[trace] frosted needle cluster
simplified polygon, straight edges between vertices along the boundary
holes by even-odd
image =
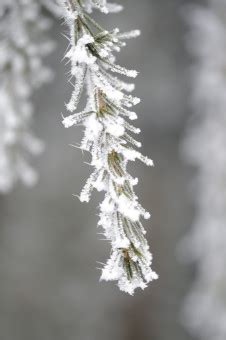
[[[93,189],[105,192],[104,200],[100,205],[99,224],[103,229],[106,239],[110,241],[112,248],[110,258],[102,270],[101,280],[115,280],[122,291],[132,294],[137,287],[144,289],[150,281],[157,279],[157,274],[151,270],[152,257],[149,251],[149,247],[145,237],[145,231],[141,223],[141,218],[149,219],[150,215],[140,204],[133,188],[138,183],[138,179],[131,176],[127,171],[128,162],[138,159],[147,165],[152,166],[153,162],[136,150],[142,146],[131,134],[137,134],[141,131],[129,123],[138,117],[131,109],[135,105],[141,101],[130,94],[135,86],[117,78],[116,73],[134,79],[138,73],[134,70],[129,70],[116,63],[115,52],[119,52],[121,47],[125,46],[125,41],[139,35],[139,31],[135,30],[127,33],[121,33],[118,28],[109,31],[101,27],[90,15],[95,7],[104,13],[121,11],[121,6],[110,4],[103,0],[82,1],[76,0],[60,1],[64,11],[64,17],[70,31],[68,48],[64,57],[70,64],[70,82],[74,82],[71,98],[66,105],[67,109],[71,114],[63,119],[63,123],[66,128],[82,123],[85,129],[83,138],[80,145],[80,149],[90,152],[92,157],[91,163],[93,170],[84,187],[79,197],[81,202],[89,202]],[[78,103],[85,89],[88,97],[83,111],[77,112]]]
[[[0,192],[7,192],[11,190],[16,182],[20,180],[27,185],[33,185],[37,179],[37,175],[33,168],[29,165],[28,160],[31,154],[35,155],[40,153],[43,148],[42,142],[35,137],[30,131],[33,109],[31,98],[33,91],[44,83],[52,78],[51,72],[43,64],[42,58],[53,50],[53,43],[45,38],[45,31],[50,27],[50,22],[41,16],[40,5],[36,0],[13,0],[1,1],[0,8],[0,72],[1,76],[0,91]]]

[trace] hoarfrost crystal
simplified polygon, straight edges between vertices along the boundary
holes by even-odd
[[[157,274],[151,270],[152,257],[149,251],[149,247],[144,235],[145,231],[140,221],[141,217],[147,219],[151,216],[140,204],[133,188],[138,182],[137,178],[133,178],[127,171],[127,162],[139,159],[147,165],[152,166],[153,162],[132,147],[141,147],[141,143],[135,140],[129,133],[139,134],[140,130],[132,125],[127,121],[136,119],[136,114],[129,109],[133,106],[138,104],[140,100],[129,93],[134,89],[134,85],[125,82],[117,78],[113,73],[119,74],[134,78],[138,73],[134,70],[129,70],[115,63],[115,52],[120,51],[121,47],[125,46],[125,40],[140,35],[138,30],[120,34],[119,28],[109,31],[103,29],[89,14],[94,7],[105,13],[118,11],[121,7],[113,4],[109,5],[106,0],[93,0],[87,1],[75,0],[59,1],[64,11],[64,16],[70,31],[69,41],[70,45],[65,55],[65,60],[70,61],[71,69],[70,81],[75,78],[74,88],[71,98],[66,107],[72,114],[64,118],[63,122],[66,128],[81,123],[85,126],[84,136],[81,143],[80,148],[91,153],[92,159],[93,172],[88,179],[80,195],[80,201],[89,202],[93,188],[106,193],[104,199],[100,206],[100,217],[98,225],[103,228],[106,239],[110,241],[112,246],[111,256],[102,270],[101,280],[116,280],[120,289],[132,295],[137,287],[144,289],[149,282],[157,278]],[[81,111],[74,114],[85,87],[87,94],[86,107]]]

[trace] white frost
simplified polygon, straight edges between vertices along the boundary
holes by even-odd
[[[150,214],[144,210],[139,203],[133,188],[138,182],[137,178],[132,178],[127,171],[127,162],[139,159],[147,165],[153,165],[152,161],[132,147],[141,147],[141,143],[133,138],[130,134],[138,134],[140,130],[127,122],[127,118],[133,120],[137,118],[136,113],[127,109],[139,103],[140,99],[129,94],[134,88],[134,84],[128,84],[115,76],[111,72],[134,78],[138,75],[135,70],[129,70],[115,63],[115,54],[126,44],[122,41],[140,35],[137,30],[121,34],[118,28],[109,32],[98,25],[88,14],[95,7],[105,13],[118,8],[108,4],[105,0],[84,1],[84,6],[80,7],[77,2],[75,10],[83,19],[79,21],[79,15],[73,16],[69,1],[67,2],[65,18],[68,23],[71,35],[70,39],[71,45],[66,55],[71,64],[71,73],[75,81],[74,90],[66,109],[73,113],[67,117],[63,118],[63,123],[66,128],[80,123],[85,127],[84,135],[80,148],[91,153],[93,171],[87,181],[79,197],[82,202],[89,202],[94,188],[105,193],[105,198],[101,204],[98,225],[102,227],[106,238],[111,242],[112,249],[111,256],[102,270],[101,280],[117,280],[120,289],[132,295],[137,287],[144,289],[150,281],[158,278],[151,268],[152,259],[147,242],[144,236],[145,232],[140,220],[150,218]],[[86,89],[87,102],[85,110],[74,114],[84,88]],[[98,32],[93,33],[93,25]]]

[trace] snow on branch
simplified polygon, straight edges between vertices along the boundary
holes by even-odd
[[[70,81],[74,80],[74,88],[70,99],[66,106],[72,114],[62,120],[66,128],[79,123],[85,126],[84,136],[80,145],[81,149],[91,153],[93,170],[80,195],[80,201],[89,202],[93,189],[105,192],[104,201],[100,204],[99,225],[103,228],[106,239],[110,241],[112,246],[111,255],[102,271],[101,280],[116,280],[120,289],[132,295],[137,287],[144,289],[150,281],[157,279],[157,274],[151,269],[152,257],[149,251],[149,246],[145,238],[145,231],[141,223],[141,218],[147,219],[151,216],[140,204],[133,188],[138,182],[138,178],[133,178],[127,171],[128,162],[138,159],[147,165],[152,166],[153,162],[133,148],[141,147],[141,143],[129,134],[137,134],[141,131],[129,123],[127,119],[134,120],[137,116],[130,108],[139,103],[140,99],[130,94],[135,86],[119,79],[115,74],[122,75],[132,78],[137,77],[137,72],[116,64],[115,52],[119,52],[125,44],[125,40],[138,36],[138,30],[121,34],[118,28],[108,31],[101,27],[89,14],[94,7],[105,13],[115,12],[121,9],[119,5],[108,4],[106,0],[63,0],[59,2],[63,8],[64,18],[69,27],[69,37],[70,45],[65,55],[65,59],[70,62],[71,67],[70,76]],[[75,113],[81,96],[86,88],[87,100],[85,108],[81,112]]]
[[[28,185],[33,185],[37,179],[37,174],[29,164],[28,161],[30,154],[39,154],[43,148],[42,142],[35,137],[30,131],[33,109],[31,97],[35,89],[52,78],[52,74],[49,69],[44,66],[42,61],[43,57],[50,53],[53,48],[53,43],[46,38],[46,31],[50,25],[50,21],[41,16],[40,5],[34,0],[9,0],[1,2],[0,11],[1,20],[0,27],[0,72],[1,76],[0,93],[0,192],[7,192],[11,190],[17,180],[21,180]]]

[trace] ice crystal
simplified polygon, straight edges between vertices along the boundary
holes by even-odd
[[[85,10],[89,13],[91,13],[93,9],[97,8],[98,9],[102,12],[107,14],[108,12],[115,13],[120,11],[124,8],[122,6],[114,3],[108,3],[107,0],[85,0],[80,2],[83,4]]]
[[[127,162],[139,159],[147,165],[152,166],[153,162],[132,147],[141,147],[141,143],[133,138],[130,133],[138,134],[140,130],[129,123],[127,119],[133,120],[137,118],[136,114],[129,109],[140,102],[139,98],[134,97],[130,93],[134,88],[134,84],[129,84],[117,78],[113,73],[133,78],[137,76],[137,71],[127,69],[115,63],[115,52],[120,51],[121,47],[125,46],[125,40],[138,36],[141,33],[137,30],[121,34],[118,28],[108,31],[104,29],[88,14],[94,7],[107,14],[108,10],[115,11],[121,9],[116,5],[110,5],[104,0],[81,1],[77,0],[68,0],[62,2],[65,20],[69,26],[70,34],[69,39],[70,45],[65,55],[65,59],[70,62],[71,68],[70,80],[75,80],[71,98],[66,107],[73,114],[63,119],[64,126],[68,128],[79,123],[84,125],[85,129],[84,136],[81,143],[80,148],[91,153],[93,170],[84,187],[79,197],[82,202],[89,202],[93,189],[106,192],[104,199],[100,206],[100,219],[98,224],[103,228],[106,239],[110,241],[112,246],[111,256],[104,267],[101,276],[102,280],[116,280],[120,289],[130,294],[138,287],[144,289],[149,282],[157,278],[157,274],[151,270],[152,257],[149,251],[149,247],[144,235],[145,231],[140,221],[142,217],[148,220],[150,216],[140,204],[133,188],[138,182],[137,178],[133,178],[127,171]],[[80,112],[74,114],[85,87],[87,94],[87,103],[85,108]]]
[[[30,131],[31,120],[33,111],[33,107],[31,101],[31,96],[35,88],[40,86],[52,77],[51,71],[43,65],[42,58],[52,50],[53,44],[45,38],[45,32],[49,27],[49,21],[42,17],[40,11],[40,5],[34,0],[14,0],[1,3],[0,44],[1,42],[0,59],[0,71],[1,75],[0,96],[0,192],[7,192],[11,190],[15,182],[20,179],[27,185],[31,185],[35,183],[37,179],[37,174],[29,164],[27,160],[30,154],[37,154],[42,151],[43,145]]]
[[[195,197],[197,205],[197,211],[192,230],[183,243],[183,248],[187,248],[187,256],[197,264],[197,275],[192,289],[186,300],[185,309],[185,320],[190,329],[204,340],[224,340],[226,336],[226,274],[225,270],[226,254],[226,192],[225,188],[226,172],[226,77],[225,69],[226,63],[226,5],[224,0],[210,0],[207,7],[201,6],[195,6],[185,12],[192,31],[188,37],[188,46],[196,61],[193,70],[193,106],[195,113],[184,144],[185,158],[199,170],[195,183]]]

